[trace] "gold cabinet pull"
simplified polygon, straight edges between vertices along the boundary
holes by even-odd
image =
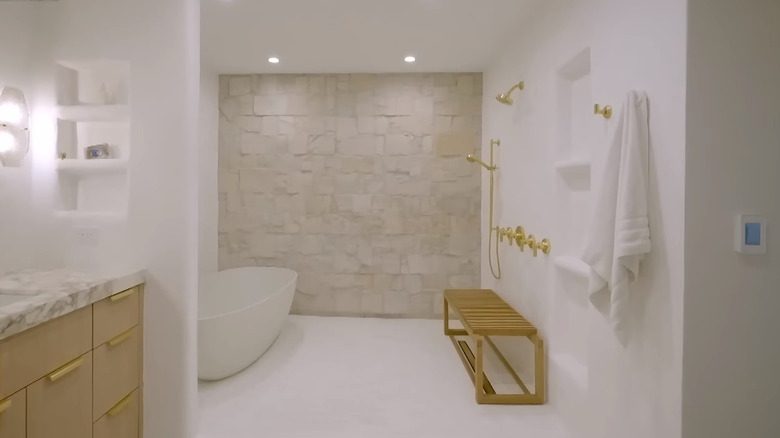
[[[131,296],[136,293],[137,288],[133,288],[123,292],[110,296],[110,301],[113,302],[119,301],[126,298]]]
[[[0,403],[0,414],[4,412],[9,409],[12,405],[12,400],[7,400],[7,401]]]
[[[79,368],[83,364],[84,360],[83,357],[75,360],[65,365],[59,369],[48,375],[48,379],[52,382],[55,382],[60,379]]]
[[[131,393],[123,399],[108,411],[108,416],[112,417],[118,415],[121,411],[125,409],[132,399],[134,393]]]
[[[108,341],[108,346],[112,347],[116,346],[124,342],[130,338],[132,336],[134,328],[133,328],[119,335]]]

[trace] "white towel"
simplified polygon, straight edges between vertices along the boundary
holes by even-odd
[[[649,136],[647,95],[633,90],[628,95],[622,115],[617,121],[615,136],[607,156],[601,185],[596,194],[596,203],[582,260],[590,266],[589,292],[591,301],[601,312],[608,315],[618,340],[624,345],[628,342],[627,323],[629,304],[630,287],[639,274],[640,262],[651,249],[647,202],[648,172],[648,152]]]

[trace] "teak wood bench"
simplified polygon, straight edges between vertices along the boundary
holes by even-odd
[[[493,290],[445,290],[444,295],[444,331],[451,339],[475,386],[476,400],[478,404],[543,404],[545,400],[545,370],[544,343],[537,333],[537,329],[503,300]],[[535,358],[535,393],[532,394],[489,336],[525,336],[534,344]],[[484,340],[490,346],[522,390],[521,394],[497,394],[484,373]],[[463,324],[464,329],[450,329],[449,324],[449,311],[450,307]],[[476,344],[476,355],[471,349],[466,341],[456,341],[455,336],[470,336]]]

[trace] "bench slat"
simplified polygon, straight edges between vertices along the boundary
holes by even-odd
[[[466,329],[474,335],[485,336],[497,335],[502,336],[529,336],[537,334],[537,329],[496,294],[491,290],[448,290],[443,293],[446,300],[456,313]]]

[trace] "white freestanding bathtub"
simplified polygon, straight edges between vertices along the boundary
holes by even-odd
[[[297,273],[291,270],[279,268],[258,268],[253,267],[226,270],[204,279],[199,292],[198,344],[198,377],[204,380],[219,380],[233,375],[245,369],[263,355],[279,335],[283,324],[289,314],[296,288]]]

